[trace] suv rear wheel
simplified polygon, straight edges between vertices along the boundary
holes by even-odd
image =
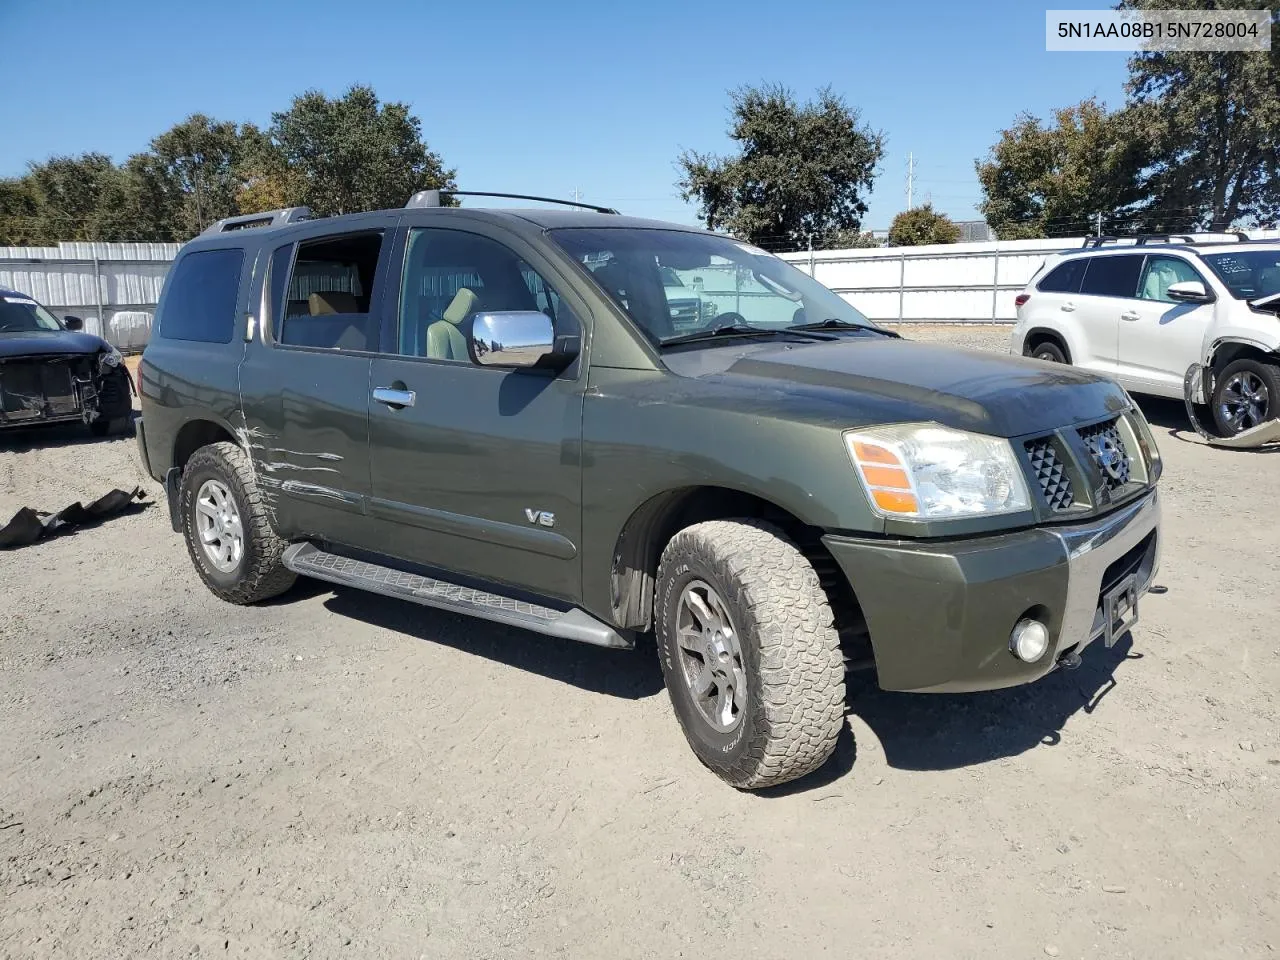
[[[1242,358],[1227,365],[1216,378],[1212,397],[1214,418],[1220,432],[1225,436],[1233,436],[1280,415],[1280,367],[1249,358]]]
[[[220,442],[197,449],[185,467],[180,492],[180,509],[188,550],[199,575],[211,591],[222,599],[239,604],[248,604],[279,595],[291,587],[297,576],[280,562],[286,543],[273,532],[249,459],[241,448],[232,442]]]
[[[767,787],[798,778],[822,766],[831,755],[844,722],[844,665],[832,611],[815,571],[797,547],[777,528],[747,519],[703,522],[680,531],[665,548],[659,567],[655,609],[658,649],[667,688],[685,736],[701,761],[734,787],[749,789]]]
[[[1064,364],[1068,362],[1064,350],[1051,340],[1045,339],[1035,344],[1030,351],[1030,356],[1039,360]]]

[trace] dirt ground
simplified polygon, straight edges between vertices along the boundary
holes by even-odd
[[[651,648],[632,654],[574,645],[310,582],[257,609],[221,604],[202,587],[161,505],[0,558],[0,957],[589,957],[1166,958],[1271,957],[1280,945],[1280,860],[1276,506],[1280,499],[1280,457],[1210,449],[1196,442],[1175,403],[1146,402],[1165,459],[1162,594],[1146,597],[1132,642],[1089,651],[1082,667],[1013,691],[959,697],[879,693],[862,674],[850,679],[849,734],[832,763],[807,780],[762,796],[734,792],[700,767],[677,729]],[[141,473],[132,436],[98,442],[70,432],[0,438],[0,521],[25,504],[51,510],[138,483],[162,503],[162,490]],[[1003,350],[1005,330],[915,328],[911,335]]]

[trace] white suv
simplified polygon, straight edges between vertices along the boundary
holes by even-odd
[[[1153,242],[1144,237],[1129,245],[1115,245],[1112,238],[1089,239],[1080,251],[1050,256],[1016,299],[1018,319],[1009,344],[1011,353],[1080,366],[1106,374],[1131,391],[1182,399],[1185,375],[1193,364],[1203,365],[1206,396],[1192,399],[1210,403],[1218,429],[1228,437],[1280,415],[1280,241],[1251,241],[1241,235],[1237,242]]]

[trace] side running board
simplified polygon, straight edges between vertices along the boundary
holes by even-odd
[[[635,645],[608,625],[580,609],[562,611],[425,576],[326,552],[309,543],[296,543],[285,549],[282,564],[298,574],[383,595],[522,628],[541,634],[612,648],[630,649]]]

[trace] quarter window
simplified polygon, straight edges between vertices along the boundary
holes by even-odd
[[[214,343],[229,343],[232,339],[244,257],[242,249],[222,249],[192,252],[181,258],[174,268],[168,283],[158,324],[159,336],[169,339]]]
[[[1039,283],[1037,289],[1043,292],[1076,293],[1080,291],[1081,283],[1088,260],[1079,258],[1058,265]]]
[[[410,231],[406,249],[398,315],[397,352],[402,355],[471,363],[468,342],[472,321],[479,312],[536,311],[548,315],[559,333],[577,332],[577,320],[546,280],[509,248],[486,237],[453,229],[417,228]]]
[[[1087,259],[1087,268],[1081,287],[1081,293],[1103,296],[1132,298],[1136,296],[1139,276],[1143,262],[1143,257],[1135,255],[1122,255],[1119,256],[1096,257]]]
[[[376,324],[371,320],[370,307],[375,276],[383,240],[381,231],[304,241],[298,245],[285,291],[285,302],[277,338],[282,344],[359,351],[371,350],[376,346]],[[286,259],[285,248],[276,251],[273,268]]]
[[[1140,288],[1141,299],[1165,302],[1175,302],[1167,293],[1169,287],[1174,283],[1194,281],[1203,283],[1203,279],[1191,265],[1181,258],[1168,256],[1150,256],[1147,260]]]

